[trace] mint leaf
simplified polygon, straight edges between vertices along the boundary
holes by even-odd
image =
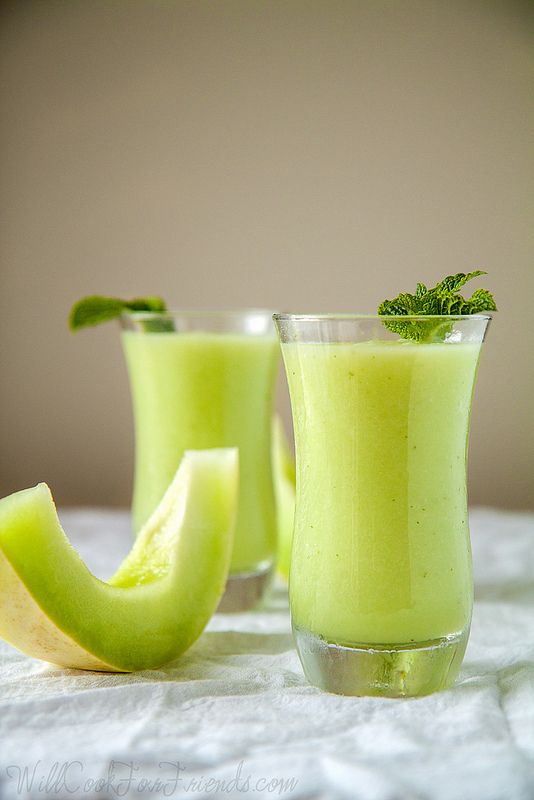
[[[472,314],[487,311],[496,311],[497,309],[493,296],[488,290],[482,289],[477,289],[472,295],[469,301],[467,301],[469,309],[466,313]]]
[[[392,300],[385,300],[378,306],[378,314],[382,316],[450,316],[475,314],[484,311],[493,311],[497,310],[493,295],[486,289],[477,289],[468,300],[457,293],[470,280],[486,273],[481,270],[476,270],[469,273],[459,273],[447,277],[430,290],[422,283],[418,283],[415,294],[402,293]],[[385,327],[403,338],[416,341],[443,340],[452,327],[451,323],[441,320],[434,323],[430,320],[400,320],[384,320]]]
[[[424,296],[427,292],[428,291],[426,286],[425,285],[421,283],[417,283],[416,292],[416,298],[420,298]]]
[[[437,292],[450,293],[458,292],[461,287],[471,279],[487,273],[481,270],[476,270],[469,273],[459,273],[447,277],[437,284],[437,285],[433,291]]]
[[[84,327],[95,326],[119,317],[125,312],[145,312],[163,315],[166,311],[166,304],[160,297],[137,298],[130,300],[123,300],[113,297],[94,295],[85,297],[73,305],[69,317],[69,326],[72,332]],[[172,320],[167,319],[143,321],[143,328],[148,331],[164,331],[175,330]]]

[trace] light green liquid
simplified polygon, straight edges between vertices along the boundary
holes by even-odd
[[[293,407],[297,453],[297,508],[290,578],[292,618],[295,626],[339,645],[424,642],[464,631],[469,626],[472,604],[472,581],[466,495],[466,450],[471,399],[480,348],[478,344],[424,344],[404,342],[371,342],[367,343],[283,344],[283,351]]]
[[[273,386],[279,350],[277,341],[272,337],[211,333],[158,333],[124,332],[122,337],[129,373],[133,400],[136,436],[136,465],[133,507],[134,527],[138,530],[158,504],[176,471],[185,450],[237,446],[239,450],[240,489],[238,514],[231,568],[232,574],[265,568],[273,561],[276,545],[276,528],[270,457]]]

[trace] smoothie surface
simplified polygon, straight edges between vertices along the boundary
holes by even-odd
[[[480,348],[480,343],[420,343],[396,340],[353,343],[287,343],[282,345],[294,415],[297,461],[297,510],[290,580],[292,623],[331,642],[348,646],[360,643],[392,644],[424,642],[462,632],[470,623],[472,591],[465,474],[470,405]]]
[[[156,506],[170,481],[185,450],[235,446],[239,448],[239,505],[231,572],[236,573],[266,568],[273,561],[276,547],[276,527],[271,468],[271,423],[274,379],[279,357],[279,347],[275,336],[204,332],[166,332],[150,333],[126,330],[122,335],[132,391],[136,434],[136,471],[133,507],[134,525],[138,530]]]

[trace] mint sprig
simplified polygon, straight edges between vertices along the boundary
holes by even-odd
[[[129,301],[107,296],[93,295],[84,297],[72,306],[69,316],[69,327],[73,332],[85,327],[95,326],[119,317],[125,312],[146,312],[156,314],[166,314],[166,305],[162,298],[157,297],[135,298]],[[175,330],[172,320],[163,318],[159,320],[146,320],[143,324],[144,329],[148,331],[166,331]]]
[[[459,273],[447,277],[430,290],[423,283],[418,283],[415,294],[402,293],[392,300],[385,300],[378,306],[378,314],[382,316],[450,316],[475,314],[485,311],[495,311],[497,308],[492,294],[484,289],[477,289],[468,300],[457,292],[470,280],[487,273],[481,270],[476,270],[469,273]],[[418,341],[443,340],[453,325],[441,320],[434,322],[430,320],[384,320],[385,327],[403,338]]]

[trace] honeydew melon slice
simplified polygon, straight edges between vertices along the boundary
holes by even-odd
[[[238,472],[237,449],[186,451],[176,474],[163,499],[138,536],[129,554],[109,583],[101,582],[91,573],[63,532],[48,485],[43,483],[0,500],[0,636],[26,654],[67,667],[95,670],[125,672],[159,667],[180,655],[197,639],[217,607],[225,585],[230,562],[237,497]]]
[[[272,437],[272,449],[273,481],[276,505],[278,541],[277,571],[286,581],[289,577],[295,506],[295,465],[281,418],[276,414],[273,418]]]

